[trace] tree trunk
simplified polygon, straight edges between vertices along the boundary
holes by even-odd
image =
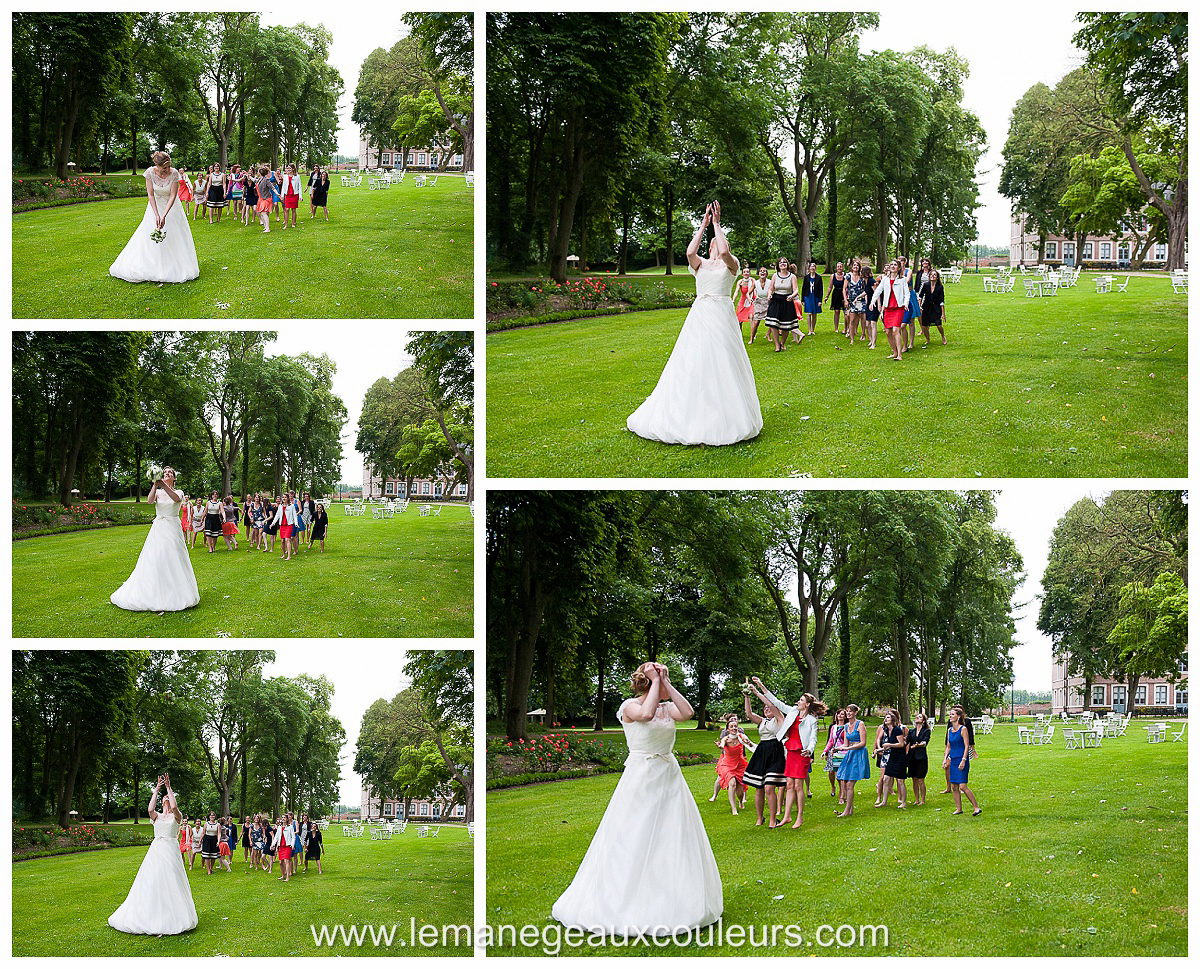
[[[836,227],[837,211],[837,186],[836,165],[831,165],[829,176],[828,201],[828,223],[826,244],[825,267],[827,273],[833,272],[836,268],[837,256],[837,231]]]
[[[627,274],[628,240],[631,218],[631,214],[629,209],[625,208],[622,214],[622,229],[619,260],[618,263],[618,275],[623,276]]]
[[[665,257],[665,275],[673,275],[674,260],[673,245],[674,188],[672,184],[668,183],[665,188],[664,203],[666,220],[665,235],[666,248]]]
[[[567,261],[575,211],[582,188],[585,164],[582,127],[578,117],[580,108],[576,108],[568,121],[566,132],[567,149],[570,155],[568,163],[566,188],[558,204],[557,226],[550,255],[550,276],[561,284],[566,280]]]

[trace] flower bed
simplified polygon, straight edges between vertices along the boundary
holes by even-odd
[[[154,514],[154,509],[144,503],[123,504],[83,502],[72,506],[21,503],[14,498],[11,508],[13,538],[27,538],[70,531],[109,527],[115,525],[144,524],[150,521]]]
[[[592,314],[602,315],[631,310],[691,305],[693,297],[670,287],[662,281],[638,285],[620,278],[585,277],[580,279],[569,279],[561,284],[549,279],[515,282],[490,282],[487,288],[487,318],[489,330],[506,329],[524,325],[534,325]]]
[[[12,182],[12,210],[16,212],[67,204],[116,198],[130,198],[146,195],[144,179],[131,176],[102,178],[85,175],[79,175],[63,180],[53,176],[13,177]]]
[[[489,738],[487,749],[487,788],[492,789],[622,771],[628,750],[622,738],[599,739],[564,733],[551,733],[513,741],[503,738]],[[712,763],[714,759],[711,755],[692,753],[675,753],[681,766]]]
[[[153,826],[148,822],[138,826],[89,824],[74,825],[64,830],[55,826],[19,823],[14,821],[12,827],[12,847],[13,861],[115,847],[146,846],[154,839]]]

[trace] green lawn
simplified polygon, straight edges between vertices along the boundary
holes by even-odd
[[[459,178],[441,178],[436,186],[417,188],[411,178],[384,191],[342,187],[336,175],[330,190],[329,223],[319,214],[310,222],[306,197],[298,215],[298,230],[283,231],[273,220],[269,236],[253,225],[245,228],[226,211],[221,224],[209,226],[206,218],[191,224],[200,266],[199,279],[183,284],[132,284],[110,277],[107,271],[144,215],[146,198],[111,200],[13,214],[13,317],[20,318],[248,319],[260,318],[470,318],[474,311],[473,258],[473,191]]]
[[[948,346],[917,347],[899,366],[887,359],[887,342],[881,331],[875,352],[833,335],[831,311],[819,315],[817,336],[776,355],[762,336],[749,348],[764,419],[764,431],[752,441],[726,447],[674,446],[643,440],[625,429],[625,419],[652,392],[677,337],[687,310],[648,311],[489,334],[487,338],[488,466],[493,477],[571,476],[973,477],[1179,477],[1187,474],[1187,301],[1163,278],[1134,277],[1126,293],[1095,294],[1094,276],[1085,274],[1077,287],[1052,298],[1030,299],[1020,294],[984,294],[979,276],[948,287]]]
[[[324,554],[317,545],[285,563],[278,542],[274,554],[247,550],[244,533],[238,551],[228,551],[220,539],[215,554],[206,552],[201,538],[190,555],[200,588],[201,604],[184,612],[163,614],[126,612],[109,603],[109,597],[131,574],[149,528],[126,526],[34,538],[13,543],[13,635],[17,637],[308,637],[468,637],[473,635],[473,519],[464,505],[446,505],[439,516],[419,517],[416,504],[390,520],[345,516],[340,505],[331,507],[329,537]]]
[[[820,925],[887,925],[888,950],[813,946],[806,954],[933,956],[1185,956],[1187,952],[1187,742],[1150,745],[1136,720],[1125,738],[1106,738],[1101,749],[1075,750],[1018,745],[1014,725],[998,723],[992,736],[979,736],[970,780],[984,814],[953,817],[953,799],[941,794],[940,758],[931,766],[925,807],[873,809],[875,774],[858,785],[855,816],[836,820],[824,772],[815,775],[802,830],[755,828],[753,808],[734,818],[724,796],[709,804],[715,773],[711,766],[683,769],[700,810],[724,881],[725,927],[795,925],[810,941]],[[571,881],[619,779],[616,775],[488,792],[487,907],[489,925],[552,926],[550,907]],[[684,728],[679,731],[679,750],[712,750],[713,734]],[[690,949],[694,955],[749,955],[749,946]],[[650,955],[676,950],[644,945],[612,953]],[[535,955],[539,948],[500,947],[493,953]]]
[[[441,946],[441,926],[473,924],[473,845],[462,826],[443,827],[437,838],[418,838],[414,825],[388,841],[342,838],[340,826],[332,823],[325,835],[324,875],[318,875],[315,863],[287,884],[263,871],[250,871],[238,852],[231,871],[205,875],[198,857],[189,878],[200,924],[193,932],[161,938],[121,934],[107,924],[108,916],[123,903],[147,849],[122,848],[13,863],[12,910],[13,956],[205,956],[255,957],[331,955],[403,955],[410,938],[410,923],[438,926],[439,945],[418,952],[422,955],[471,955],[470,943],[464,935],[456,948],[452,931]],[[362,946],[315,945],[311,926],[367,926],[398,926],[391,947],[371,945],[369,936]]]

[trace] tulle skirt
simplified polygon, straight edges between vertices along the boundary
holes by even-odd
[[[197,605],[200,599],[198,586],[178,520],[173,517],[158,516],[154,520],[132,574],[120,588],[111,595],[110,601],[121,608],[132,611],[179,611]]]
[[[764,426],[754,376],[731,300],[699,296],[688,313],[676,343],[653,393],[627,420],[627,428],[642,437],[666,443],[724,445],[754,438]]]
[[[145,215],[129,241],[110,268],[110,275],[128,282],[183,282],[197,278],[199,274],[198,260],[190,226],[180,201],[170,207],[164,226],[165,238],[160,242],[154,242],[151,236],[157,226],[153,208],[148,201]]]
[[[631,753],[611,800],[572,883],[554,905],[551,913],[558,922],[621,937],[639,934],[666,935],[674,929],[699,928],[715,922],[723,912],[723,890],[715,859],[694,798],[673,755]]]
[[[176,848],[174,840],[155,837],[140,867],[127,897],[120,907],[108,919],[109,925],[122,932],[134,934],[157,935],[174,935],[194,929],[199,921],[181,854]]]

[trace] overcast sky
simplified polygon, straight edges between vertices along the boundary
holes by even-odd
[[[979,118],[987,135],[988,147],[979,167],[982,205],[976,213],[980,244],[1008,247],[1010,203],[997,190],[1002,162],[1001,155],[1013,106],[1028,89],[1039,81],[1053,87],[1064,75],[1082,63],[1082,54],[1070,41],[1077,28],[1074,9],[1051,3],[1032,3],[1022,0],[993,7],[937,3],[913,7],[895,6],[880,12],[880,29],[865,35],[862,49],[908,51],[921,44],[942,52],[952,46],[970,65],[970,76],[964,84],[963,106]]]
[[[381,377],[393,378],[413,360],[403,349],[409,337],[408,331],[386,321],[368,324],[341,321],[329,325],[289,320],[279,328],[280,339],[266,345],[266,355],[275,356],[307,352],[314,355],[327,354],[337,363],[337,370],[333,379],[333,392],[343,400],[348,412],[348,420],[343,431],[342,481],[354,485],[362,483],[362,455],[354,449],[363,400],[367,389]]]
[[[389,3],[367,8],[341,8],[335,4],[297,3],[282,11],[274,10],[262,12],[260,19],[265,26],[284,25],[289,27],[302,22],[311,25],[323,25],[331,34],[333,39],[329,62],[339,70],[344,83],[344,91],[339,103],[338,153],[357,158],[359,136],[357,126],[351,122],[359,70],[366,57],[376,48],[388,49],[409,32],[400,19],[407,7]]]
[[[347,736],[340,760],[342,771],[340,801],[348,805],[359,805],[361,796],[361,780],[352,768],[359,730],[365,710],[379,699],[390,699],[410,684],[400,671],[405,663],[405,651],[389,644],[349,650],[337,643],[321,643],[313,645],[289,645],[276,648],[277,661],[264,667],[264,678],[301,674],[324,675],[334,684],[331,713],[341,722]]]

